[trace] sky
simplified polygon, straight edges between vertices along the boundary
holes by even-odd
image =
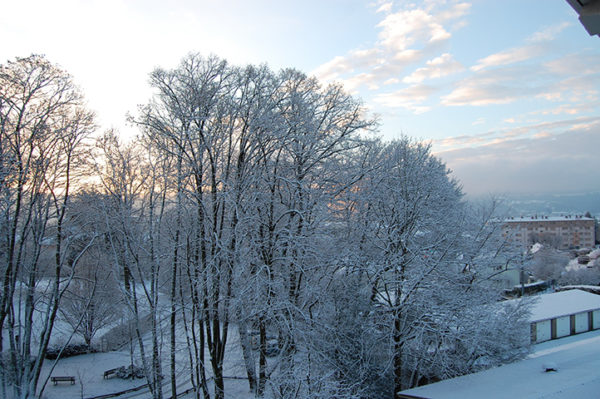
[[[388,140],[405,135],[430,142],[434,153],[444,160],[469,196],[544,193],[574,193],[600,191],[600,36],[589,36],[566,0],[423,0],[419,1],[357,0],[172,0],[0,0],[0,63],[34,53],[43,55],[69,72],[85,94],[90,108],[96,112],[100,129],[115,128],[125,137],[133,137],[137,131],[126,123],[126,113],[135,114],[138,105],[147,102],[151,94],[147,77],[155,67],[174,68],[187,53],[215,54],[236,65],[266,64],[275,70],[292,66],[320,79],[323,83],[338,82],[363,101],[366,108],[380,119],[380,135]]]

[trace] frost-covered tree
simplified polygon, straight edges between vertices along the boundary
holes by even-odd
[[[529,267],[529,270],[536,279],[541,280],[558,280],[565,271],[566,266],[569,264],[569,258],[568,254],[547,246],[544,246],[533,254]]]
[[[76,276],[65,294],[60,307],[60,315],[77,334],[82,338],[88,347],[92,347],[92,340],[100,330],[112,324],[121,318],[121,307],[120,293],[117,280],[113,278],[112,270],[105,265],[94,262],[84,261],[82,267],[86,269]],[[89,251],[98,255],[100,260],[104,254],[94,251]]]
[[[167,206],[167,193],[170,183],[172,160],[159,156],[143,142],[121,143],[114,131],[109,131],[97,139],[97,174],[100,179],[101,201],[99,201],[106,251],[113,267],[114,274],[123,282],[119,286],[126,309],[126,316],[133,326],[130,339],[136,343],[140,353],[142,364],[151,393],[156,398],[162,398],[163,362],[161,351],[161,310],[159,302],[159,288],[164,280],[165,260],[163,254],[169,248],[164,236],[165,215]],[[145,339],[146,333],[150,333],[150,340]]]
[[[498,338],[494,342],[464,338],[486,330],[473,320],[483,317],[497,297],[490,276],[509,259],[490,213],[474,214],[464,201],[458,183],[451,178],[444,164],[432,155],[428,145],[405,138],[389,143],[368,140],[360,134],[376,127],[359,102],[337,85],[321,86],[318,81],[292,69],[275,73],[263,66],[235,67],[216,57],[205,58],[191,54],[173,70],[157,69],[150,75],[155,94],[132,120],[142,129],[143,156],[109,134],[99,141],[107,163],[100,173],[107,198],[106,226],[111,254],[124,280],[124,290],[136,319],[141,315],[134,308],[143,303],[151,309],[153,344],[151,362],[146,368],[155,398],[161,396],[162,361],[157,335],[160,324],[159,296],[163,297],[169,326],[169,365],[171,396],[177,396],[178,328],[184,328],[189,375],[198,397],[224,398],[224,362],[230,330],[237,328],[250,389],[258,396],[293,397],[366,397],[465,372],[498,360],[499,347],[514,347]],[[266,360],[275,339],[279,353],[274,361]],[[131,165],[139,160],[145,166],[142,178]],[[508,312],[505,320],[520,320],[520,312]],[[491,326],[503,317],[486,317]],[[208,389],[209,374],[214,380],[214,392]],[[140,348],[144,350],[141,330],[137,331]],[[252,339],[256,338],[258,352],[253,352]],[[362,344],[360,352],[350,349]]]
[[[75,245],[77,238],[68,226],[69,200],[74,187],[84,168],[85,139],[94,129],[93,114],[85,109],[82,96],[67,73],[40,56],[34,55],[0,65],[0,233],[1,260],[0,317],[1,392],[3,396],[23,398],[35,396],[41,369],[59,307],[60,301],[81,257],[92,241]],[[34,332],[34,319],[41,320],[41,326]],[[44,258],[43,253],[52,254]]]
[[[497,289],[487,282],[488,273],[500,260],[499,230],[494,234],[488,231],[495,225],[491,221],[475,223],[457,182],[451,178],[445,165],[431,154],[429,145],[405,138],[388,143],[375,144],[371,157],[364,165],[369,171],[348,196],[348,235],[357,251],[351,259],[351,270],[362,278],[370,293],[374,323],[382,330],[388,332],[388,368],[393,385],[394,395],[401,390],[421,383],[464,373],[471,369],[454,356],[461,345],[470,346],[471,336],[464,328],[473,324],[474,314],[482,315],[477,310],[498,300]],[[468,358],[471,363],[485,355],[471,347]],[[501,318],[494,318],[492,313],[486,320],[498,326]]]
[[[224,397],[223,361],[229,332],[233,278],[236,267],[244,205],[252,194],[247,192],[256,156],[257,141],[256,136],[263,133],[266,125],[259,122],[265,114],[259,99],[268,94],[268,81],[264,69],[249,67],[243,70],[229,66],[226,62],[215,57],[205,59],[197,55],[190,55],[174,70],[157,69],[151,76],[151,83],[157,90],[157,94],[149,104],[141,109],[137,123],[143,128],[148,141],[162,157],[174,159],[173,194],[176,199],[171,271],[171,304],[175,303],[177,289],[176,282],[178,274],[189,277],[185,290],[190,293],[192,301],[190,327],[197,333],[188,336],[195,349],[192,357],[193,378],[204,396],[208,395],[206,383],[204,349],[207,343],[210,363],[215,382],[215,398]],[[174,366],[176,356],[174,341],[177,310],[171,306],[171,367],[172,395],[176,394]],[[192,223],[185,238],[187,250],[184,256],[180,251],[184,239],[182,228],[182,212],[192,216]]]
[[[141,108],[137,123],[142,127],[149,142],[163,157],[174,159],[174,172],[171,179],[172,199],[176,198],[172,252],[171,297],[174,304],[177,276],[188,276],[185,290],[191,295],[192,305],[189,309],[183,303],[181,316],[194,323],[196,333],[188,336],[197,349],[192,357],[193,377],[204,396],[208,395],[206,387],[204,348],[205,342],[215,383],[215,397],[223,397],[223,361],[231,318],[236,315],[251,388],[261,394],[265,389],[267,374],[264,356],[267,318],[279,336],[285,360],[280,368],[292,376],[296,340],[293,328],[298,309],[302,309],[303,292],[310,287],[311,270],[317,270],[315,238],[327,220],[327,208],[332,198],[348,184],[336,177],[345,154],[362,144],[356,133],[373,125],[372,121],[364,119],[362,106],[338,86],[321,87],[316,80],[294,70],[286,70],[277,75],[264,67],[235,68],[215,57],[205,58],[191,54],[174,70],[157,69],[150,77],[157,94],[147,106]],[[247,328],[254,324],[261,332],[258,374],[248,347]],[[254,293],[252,302],[234,293],[233,286],[247,284],[237,278],[262,282]],[[173,337],[178,311],[172,306],[171,333]],[[183,228],[182,213],[192,216],[190,227]],[[170,371],[175,396],[175,373]],[[175,350],[171,349],[171,364],[174,364]],[[180,251],[185,241],[185,255]],[[260,304],[259,297],[269,305]]]
[[[97,332],[113,323],[121,317],[123,301],[120,294],[118,276],[112,265],[110,253],[106,244],[107,235],[105,230],[101,205],[105,199],[100,193],[93,191],[81,191],[73,195],[70,203],[69,226],[73,236],[72,247],[77,251],[81,251],[93,238],[93,243],[81,257],[79,264],[72,281],[65,293],[59,309],[59,315],[84,341],[86,345],[91,347],[93,339]]]

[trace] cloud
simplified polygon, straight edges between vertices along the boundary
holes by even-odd
[[[558,115],[562,114],[573,115],[582,114],[589,111],[596,111],[600,106],[600,102],[595,101],[593,102],[588,102],[580,104],[571,104],[573,103],[562,104],[556,107],[541,110],[532,112],[531,114],[536,115]]]
[[[454,137],[450,137],[433,141],[434,149],[438,152],[445,152],[463,149],[467,147],[478,147],[490,145],[496,145],[517,139],[526,139],[542,135],[555,135],[563,133],[567,131],[582,130],[588,131],[597,128],[600,132],[600,117],[592,116],[594,117],[583,117],[545,122],[493,130],[475,135],[463,135]],[[511,118],[506,122],[511,123],[516,123],[515,119]]]
[[[580,103],[596,102],[598,99],[598,85],[600,85],[600,73],[592,75],[572,75],[558,76],[543,89],[537,96],[549,100],[558,101],[562,100],[567,101],[573,105]]]
[[[600,159],[597,155],[595,149],[600,148],[600,120],[581,127],[573,126],[573,130],[559,134],[539,133],[532,137],[505,141],[483,146],[472,147],[437,153],[453,171],[454,176],[460,180],[466,192],[471,195],[480,195],[492,193],[524,193],[547,192],[561,193],[600,189],[600,182],[597,178],[597,172],[600,167]]]
[[[411,74],[403,78],[403,83],[419,83],[427,79],[439,78],[463,71],[464,67],[460,63],[453,59],[452,55],[448,53],[445,53],[440,56],[426,62],[426,66],[416,70]]]
[[[492,54],[479,60],[476,64],[469,69],[476,72],[488,68],[512,64],[539,57],[547,53],[550,48],[549,43],[563,30],[571,23],[563,23],[543,29],[534,33],[524,41],[528,44],[522,46],[516,47]]]
[[[490,142],[490,137],[495,138],[496,132],[494,131],[484,133],[475,135],[464,135],[446,138],[433,141],[434,148],[438,152],[450,151],[452,149],[469,147],[486,144],[486,143]]]
[[[571,23],[561,23],[537,31],[525,39],[522,45],[500,51],[479,59],[467,72],[461,80],[452,82],[452,88],[438,99],[441,106],[484,106],[508,104],[523,100],[531,101],[532,99],[566,103],[554,108],[554,113],[576,114],[585,104],[598,102],[599,96],[600,73],[596,67],[600,62],[600,55],[592,50],[585,49],[567,55],[563,54],[558,58],[548,59],[558,49],[554,39]],[[402,80],[405,84],[415,84],[465,71],[464,67],[447,52],[429,61]]]
[[[376,12],[379,13],[383,12],[386,13],[390,12],[393,6],[393,3],[390,2],[382,4],[379,8],[378,8]]]
[[[598,69],[597,67],[600,62],[600,56],[597,54],[582,54],[572,53],[543,63],[543,67],[552,73],[559,75],[570,75],[574,74],[581,75],[589,75],[598,73]]]
[[[350,92],[354,92],[359,87],[364,85],[365,86],[372,90],[377,90],[379,87],[376,82],[377,80],[373,73],[360,73],[349,78],[345,80],[344,84],[346,89]]]
[[[579,54],[571,54],[572,60],[563,58],[545,62],[533,62],[524,64],[500,66],[492,69],[481,69],[454,84],[454,89],[449,93],[441,97],[441,104],[448,106],[480,106],[511,103],[521,99],[527,99],[536,98],[554,102],[567,101],[573,107],[579,104],[598,101],[598,86],[600,82],[600,72],[593,70],[593,66],[600,62],[600,56],[583,56]],[[580,56],[584,60],[577,60]]]
[[[494,69],[489,71],[486,70],[469,76],[456,83],[454,89],[448,94],[441,97],[441,101],[442,105],[451,106],[462,106],[466,105],[477,106],[481,106],[493,104],[505,104],[510,103],[518,99],[534,96],[543,92],[547,87],[543,81],[543,77],[536,69],[519,66]]]
[[[362,86],[374,90],[399,78],[402,72],[407,66],[420,62],[436,53],[452,35],[450,24],[455,24],[469,12],[470,4],[453,1],[445,2],[427,1],[419,5],[412,4],[404,5],[400,8],[389,2],[375,4],[377,12],[384,13],[383,19],[375,26],[379,31],[377,41],[370,47],[351,51],[344,55],[337,56],[312,71],[318,78],[324,81],[339,80],[352,90]],[[426,68],[435,68],[435,65],[426,65]]]
[[[358,50],[351,51],[348,56],[344,57],[340,56],[335,57],[330,61],[318,67],[313,73],[322,80],[327,81],[339,80],[343,76],[347,74],[351,75],[357,71],[368,70],[374,68],[378,65],[380,65],[385,61],[382,57],[381,50],[373,47],[372,49]]]
[[[549,41],[553,40],[566,28],[572,25],[571,22],[562,22],[562,23],[555,25],[547,27],[541,30],[536,32],[528,38],[528,42],[538,42]]]
[[[375,102],[387,107],[395,108],[399,107],[408,109],[417,114],[423,113],[431,109],[429,107],[421,105],[431,94],[438,90],[434,86],[422,85],[414,85],[392,92],[379,94],[374,99]]]
[[[535,45],[530,45],[528,46],[518,47],[493,54],[479,60],[477,64],[471,67],[470,69],[475,72],[488,68],[511,64],[523,61],[543,55],[546,51],[545,46]]]
[[[450,39],[451,35],[438,20],[434,16],[423,9],[412,9],[387,15],[385,19],[376,26],[383,28],[379,35],[380,42],[383,47],[394,52],[401,52],[418,43],[434,43],[438,41]]]
[[[353,68],[349,61],[344,57],[340,56],[336,56],[331,60],[319,66],[317,69],[313,71],[313,74],[317,76],[322,80],[327,81],[331,81],[339,79],[343,73],[353,71]]]

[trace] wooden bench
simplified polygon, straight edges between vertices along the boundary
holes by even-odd
[[[75,377],[73,376],[53,376],[52,375],[51,380],[55,386],[59,382],[71,382],[72,385],[75,384]]]
[[[112,375],[116,374],[117,372],[120,368],[119,367],[104,371],[103,378],[106,379],[110,377]]]

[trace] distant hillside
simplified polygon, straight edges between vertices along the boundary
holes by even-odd
[[[528,194],[524,195],[512,194],[504,196],[506,212],[515,215],[528,215],[538,213],[548,215],[554,213],[574,213],[583,214],[588,212],[600,219],[600,192],[590,192],[588,193],[566,194]]]

